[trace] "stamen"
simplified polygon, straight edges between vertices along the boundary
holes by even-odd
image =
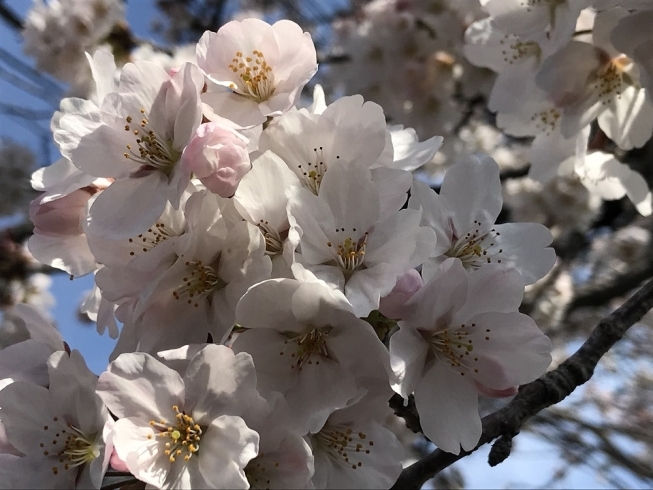
[[[158,421],[151,420],[150,424],[155,430],[159,431],[157,437],[169,438],[170,442],[165,442],[165,447],[164,454],[169,457],[169,462],[175,462],[177,457],[183,455],[184,461],[189,461],[193,454],[199,452],[199,445],[203,430],[194,420],[191,416],[180,410],[175,404],[172,408],[175,412],[175,427],[169,426],[165,420]]]
[[[229,67],[237,77],[237,83],[231,83],[230,88],[236,93],[252,99],[257,102],[261,102],[270,98],[273,94],[275,89],[273,69],[268,65],[262,52],[253,49],[251,56],[245,57],[242,52],[238,51],[232,61]]]
[[[172,170],[182,154],[172,147],[173,142],[170,139],[166,140],[149,127],[149,122],[147,118],[143,117],[139,124],[140,129],[132,129],[130,125],[133,120],[132,116],[128,116],[124,119],[127,123],[124,128],[127,132],[132,131],[134,135],[138,153],[135,152],[132,144],[126,144],[127,152],[123,153],[124,157],[148,168],[158,170],[169,176]],[[141,113],[145,115],[145,109],[141,109]]]
[[[195,307],[199,307],[199,300],[205,298],[212,292],[224,286],[224,282],[220,280],[215,270],[210,266],[204,265],[202,260],[196,261],[188,261],[184,264],[187,266],[187,274],[183,279],[184,285],[173,292],[172,295],[176,300],[185,299],[189,305],[191,304]]]

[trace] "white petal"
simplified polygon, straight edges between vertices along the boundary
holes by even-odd
[[[453,211],[452,219],[457,233],[466,233],[473,225],[474,220],[479,221],[484,226],[491,226],[495,221],[501,210],[502,205],[501,184],[499,177],[499,167],[489,156],[482,159],[470,156],[468,160],[457,163],[447,171],[440,192],[440,197],[445,199],[447,204]]]
[[[257,455],[259,444],[259,434],[247,427],[241,417],[223,415],[213,420],[208,427],[200,442],[201,448],[197,456],[199,460],[199,469],[205,480],[214,488],[248,489],[249,485],[244,469],[248,462]]]
[[[461,445],[464,450],[472,450],[478,442],[482,432],[481,419],[478,412],[478,396],[471,377],[467,376],[467,379],[458,372],[450,369],[445,364],[435,364],[425,375],[422,381],[415,391],[415,402],[424,434],[437,446],[444,451],[459,455]]]
[[[152,420],[158,421],[162,416],[173,421],[175,413],[171,407],[176,406],[183,406],[184,396],[184,387],[183,380],[177,372],[169,368],[148,354],[142,353],[127,353],[121,355],[109,365],[108,371],[101,374],[97,386],[97,391],[111,412],[118,417],[138,417],[147,421]]]

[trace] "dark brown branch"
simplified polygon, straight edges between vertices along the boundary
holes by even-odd
[[[622,296],[638,286],[644,281],[653,277],[653,261],[643,264],[637,264],[631,269],[625,273],[602,284],[594,286],[578,293],[570,303],[567,309],[567,313],[581,307],[587,307],[600,306],[615,298]]]
[[[23,27],[22,21],[18,15],[12,10],[2,1],[0,1],[0,17],[11,27],[17,30],[22,31]]]
[[[617,342],[621,339],[628,329],[653,307],[653,279],[610,315],[601,320],[585,343],[571,356],[555,369],[548,372],[539,379],[520,387],[519,392],[511,402],[503,408],[483,418],[483,431],[478,444],[474,450],[498,438],[497,442],[490,453],[490,464],[500,464],[509,454],[509,441],[516,435],[527,420],[542,410],[563,400],[578,387],[590,379],[601,357]],[[463,451],[458,456],[438,449],[405,469],[393,487],[395,489],[419,489],[425,482],[444,469],[471,453]]]

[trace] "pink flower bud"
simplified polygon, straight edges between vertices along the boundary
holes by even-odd
[[[117,471],[126,472],[130,473],[130,471],[124,461],[120,459],[120,458],[117,453],[114,449],[111,455],[110,460],[110,464],[113,469]]]
[[[92,197],[92,193],[84,189],[79,189],[59,199],[53,200],[46,203],[41,203],[43,196],[34,200],[30,203],[29,212],[30,218],[34,224],[37,233],[41,234],[74,236],[83,233],[81,225],[81,220],[88,200]]]
[[[379,311],[385,316],[392,319],[401,319],[404,315],[404,309],[405,305],[409,300],[424,284],[419,272],[414,269],[410,269],[402,276],[398,279],[395,286],[391,292],[380,300]]]
[[[231,197],[235,192],[241,179],[252,168],[244,138],[239,135],[232,130],[214,122],[210,122],[201,125],[184,151],[181,164],[185,172],[192,173],[212,192],[224,197]]]

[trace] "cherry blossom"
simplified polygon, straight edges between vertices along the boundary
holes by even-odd
[[[473,450],[481,434],[481,424],[477,402],[478,393],[489,390],[506,390],[533,380],[542,374],[551,361],[549,340],[540,331],[530,317],[517,312],[523,293],[523,283],[519,272],[495,266],[488,266],[468,274],[459,260],[449,259],[442,264],[424,287],[414,294],[407,304],[407,314],[399,323],[400,329],[390,340],[391,365],[397,378],[392,387],[405,398],[414,391],[416,405],[424,433],[441,449],[458,455],[461,445],[464,450]],[[475,383],[482,385],[480,391]]]
[[[206,31],[197,44],[197,63],[213,84],[202,98],[215,113],[244,126],[260,124],[269,116],[278,116],[288,111],[297,101],[304,85],[310,80],[317,70],[316,52],[310,36],[295,23],[287,20],[281,20],[272,25],[258,19],[248,19],[241,21],[231,21],[220,28],[217,33]]]
[[[551,232],[542,225],[534,223],[510,223],[494,225],[503,205],[498,165],[491,159],[470,158],[453,166],[447,173],[438,194],[419,181],[414,182],[409,207],[422,210],[422,223],[431,227],[437,235],[435,253],[423,264],[423,275],[427,281],[438,265],[450,257],[458,258],[466,269],[475,270],[494,264],[499,264],[517,269],[528,285],[547,274],[555,262],[555,252],[547,247],[552,241]],[[471,187],[477,189],[471,196],[463,190]]]
[[[108,371],[102,374],[98,383],[98,393],[118,420],[115,424],[113,438],[117,455],[137,478],[157,488],[249,488],[244,469],[248,462],[258,454],[259,435],[247,426],[241,417],[252,403],[260,403],[256,387],[256,376],[251,358],[248,354],[236,354],[224,346],[208,345],[191,359],[183,377],[148,354],[140,353],[124,353],[110,364]]]
[[[100,488],[103,476],[108,466],[112,448],[108,435],[113,422],[105,406],[95,392],[97,377],[89,371],[79,352],[73,351],[69,354],[61,350],[51,355],[48,361],[49,388],[26,382],[17,381],[0,391],[1,416],[9,441],[25,456],[15,461],[8,470],[21,487],[38,488]]]

